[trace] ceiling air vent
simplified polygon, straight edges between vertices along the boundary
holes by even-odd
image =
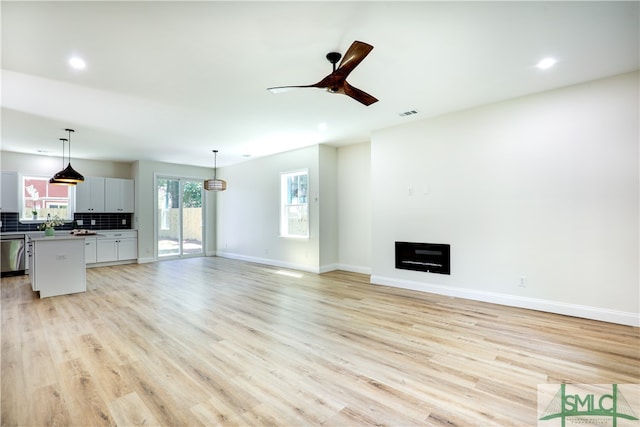
[[[415,110],[410,110],[405,112],[399,113],[399,116],[403,117],[405,116],[409,116],[417,114],[417,111]]]

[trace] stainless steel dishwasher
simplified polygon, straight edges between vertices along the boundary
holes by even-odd
[[[18,235],[5,235],[1,237],[0,257],[1,277],[25,274],[25,234],[20,234]]]

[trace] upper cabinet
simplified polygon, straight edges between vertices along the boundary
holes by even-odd
[[[105,178],[105,212],[130,213],[134,212],[134,181],[127,179]]]
[[[84,182],[78,183],[76,186],[76,212],[83,213],[101,213],[105,212],[105,178],[99,177],[86,177]]]
[[[108,178],[98,177],[85,177],[85,181],[76,185],[76,212],[81,213],[134,213],[134,181],[129,179]]]
[[[0,208],[2,212],[18,212],[18,176],[17,172],[7,172],[3,171],[1,174],[1,183]]]

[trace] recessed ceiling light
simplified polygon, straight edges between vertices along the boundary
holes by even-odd
[[[553,58],[549,57],[545,58],[538,62],[539,63],[535,66],[537,67],[544,70],[548,69],[554,66],[557,62],[557,60]]]
[[[76,57],[72,57],[69,61],[70,66],[75,69],[80,70],[85,69],[86,67],[86,63],[82,58]]]

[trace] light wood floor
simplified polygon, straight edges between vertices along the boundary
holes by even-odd
[[[317,275],[304,272],[302,279],[278,274],[276,268],[220,258],[197,258],[178,261],[89,269],[87,293],[38,300],[30,290],[27,277],[2,278],[1,422],[2,426],[77,425],[155,425],[178,426],[219,425],[382,425],[535,426],[537,422],[537,385],[547,383],[640,383],[640,329],[367,284],[368,276],[339,272]]]

